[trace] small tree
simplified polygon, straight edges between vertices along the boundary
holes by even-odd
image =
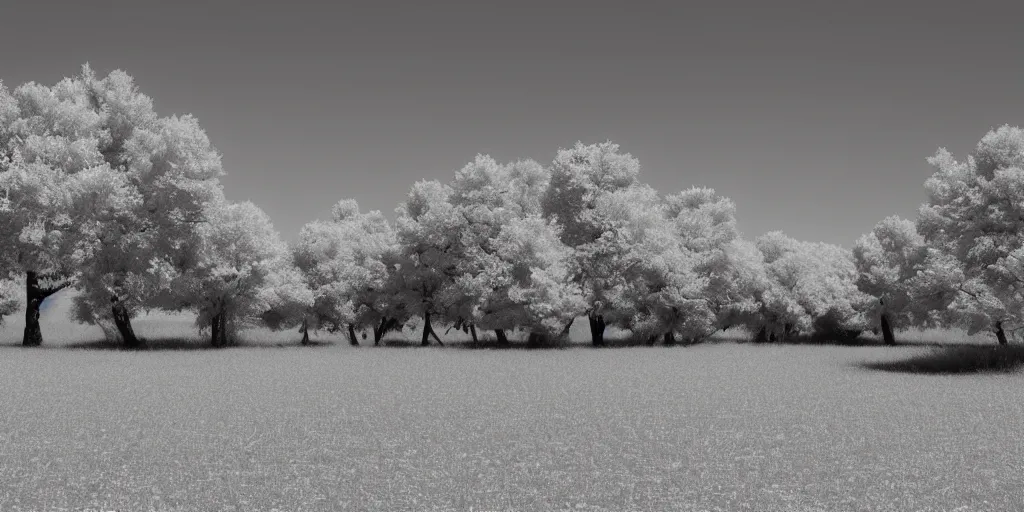
[[[20,308],[19,291],[20,286],[13,277],[5,279],[0,279],[0,326],[5,317],[14,314]]]
[[[358,204],[353,200],[344,200],[334,206],[332,220],[328,222],[315,221],[304,226],[293,249],[294,259],[312,292],[314,300],[309,316],[314,327],[323,327],[332,332],[347,329],[351,345],[358,345],[356,330],[373,329],[375,344],[379,343],[386,330],[395,329],[404,318],[388,317],[392,308],[387,295],[392,263],[397,258],[398,248],[394,231],[380,212],[359,213]],[[308,339],[309,323],[304,326],[304,339]]]
[[[819,337],[844,340],[856,337],[864,327],[863,311],[869,299],[856,288],[857,273],[851,253],[843,248],[830,244],[802,242],[791,239],[780,232],[771,232],[758,238],[756,242],[764,258],[765,269],[769,280],[769,288],[763,293],[761,326],[758,330],[758,338],[767,335],[769,339],[784,339],[799,332],[812,332]]]
[[[875,302],[870,311],[881,331],[885,344],[895,344],[894,328],[912,323],[911,307],[913,303],[911,286],[917,273],[922,267],[927,254],[927,246],[923,237],[918,234],[914,222],[891,216],[878,223],[872,231],[859,239],[853,250],[854,261],[858,272],[857,286],[864,293],[874,298]]]
[[[173,280],[180,291],[174,293],[180,307],[194,309],[197,313],[197,324],[201,329],[210,328],[213,346],[225,346],[232,342],[238,329],[244,326],[264,324],[275,329],[296,325],[313,302],[313,295],[306,286],[299,271],[294,267],[288,247],[279,237],[265,213],[250,202],[213,204],[206,215],[210,222],[199,225],[200,244],[195,263],[188,272]]]

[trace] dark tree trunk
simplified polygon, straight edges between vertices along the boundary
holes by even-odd
[[[509,341],[503,329],[496,329],[495,332],[497,339],[497,343],[501,346],[509,346]]]
[[[222,313],[220,316],[220,324],[221,346],[228,346],[230,341],[228,329],[227,325],[228,321],[228,317],[226,313]]]
[[[782,337],[782,341],[787,341],[791,340],[793,335],[795,331],[794,329],[794,325],[790,323],[784,324],[784,328]]]
[[[350,345],[355,346],[359,346],[358,338],[357,338],[353,324],[348,324],[348,332],[350,343]]]
[[[424,323],[421,342],[421,346],[429,346],[429,339],[432,329],[430,319],[430,313],[428,312],[424,314]]]
[[[595,346],[603,346],[605,343],[604,339],[605,323],[602,315],[588,315],[592,338],[592,344]]]
[[[476,330],[474,325],[471,324],[469,327],[470,332],[474,343],[478,343],[478,338]]]
[[[387,322],[387,318],[382,318],[379,326],[374,329],[374,345],[378,346],[382,340]]]
[[[221,339],[222,339],[221,330],[222,326],[220,320],[222,315],[218,314],[212,318],[211,325],[211,345],[214,347],[220,347]]]
[[[134,332],[130,320],[130,315],[127,309],[121,301],[115,296],[111,296],[113,320],[126,348],[138,348],[142,345]]]
[[[755,336],[753,341],[756,343],[764,343],[768,341],[767,334],[767,326],[762,326]]]
[[[887,345],[895,345],[896,343],[893,331],[887,315],[882,313],[881,318],[881,329],[883,337],[884,343]]]
[[[38,275],[34,272],[26,272],[26,293],[27,303],[25,319],[25,326],[23,334],[23,346],[37,346],[41,345],[43,340],[39,321],[41,304],[46,297],[38,285]]]
[[[308,329],[308,320],[304,318],[303,321],[302,330],[303,334],[301,342],[302,345],[306,345],[310,344],[310,341]]]
[[[575,318],[569,320],[569,321],[563,329],[559,336],[563,337],[568,336],[570,332],[572,326],[574,322]]]
[[[1001,322],[995,322],[995,331],[999,345],[1007,345],[1008,341]]]
[[[658,337],[657,335],[653,335],[648,338],[647,343],[648,346],[653,346],[656,344]]]
[[[547,337],[543,334],[537,333],[532,332],[528,338],[528,346],[533,347],[538,347],[542,345],[546,341]]]
[[[674,333],[670,331],[664,334],[664,344],[668,346],[670,346],[675,345],[676,341],[674,337]]]

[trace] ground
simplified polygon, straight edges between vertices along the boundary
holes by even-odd
[[[924,347],[758,345],[723,342],[690,347],[635,347],[600,349],[494,350],[465,348],[348,347],[341,338],[322,338],[322,346],[298,347],[293,333],[258,340],[250,346],[217,350],[157,350],[133,352],[68,348],[90,344],[74,339],[100,335],[70,328],[57,340],[58,324],[44,324],[50,348],[26,349],[16,346],[16,322],[10,322],[0,344],[0,511],[68,510],[171,511],[214,510],[532,510],[1003,511],[1024,509],[1024,449],[1019,429],[1024,419],[1024,375],[1015,370],[938,375],[898,362],[927,359],[936,349]],[[173,320],[154,317],[137,322],[144,336],[168,331]]]

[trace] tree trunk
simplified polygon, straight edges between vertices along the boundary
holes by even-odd
[[[572,326],[574,322],[575,318],[569,320],[569,321],[563,329],[560,334],[560,337],[565,337],[569,335]]]
[[[1001,322],[997,321],[995,324],[995,331],[999,345],[1007,345],[1008,341]]]
[[[787,341],[791,340],[794,333],[794,325],[791,323],[784,324],[784,328],[781,341]]]
[[[382,318],[379,326],[373,329],[374,339],[374,345],[379,346],[382,339],[387,321],[387,318]]]
[[[767,327],[763,325],[762,326],[755,336],[753,341],[756,343],[764,343],[768,341],[767,334]]]
[[[671,331],[664,333],[664,343],[666,346],[670,346],[675,345],[676,341],[674,337],[674,333]]]
[[[543,334],[531,332],[528,338],[528,346],[533,347],[539,347],[546,341],[547,337]]]
[[[469,327],[470,332],[474,343],[478,343],[478,338],[476,330],[474,325],[471,324]]]
[[[421,346],[429,346],[429,337],[432,330],[431,326],[430,317],[430,313],[428,312],[424,314],[424,324],[422,333]]]
[[[348,333],[350,341],[350,345],[355,346],[359,346],[358,338],[357,338],[353,324],[348,324]]]
[[[887,345],[895,345],[896,343],[893,331],[887,315],[883,313],[881,316],[881,329],[883,336],[884,343]]]
[[[495,329],[495,333],[497,338],[498,345],[503,346],[509,346],[509,341],[503,329]]]
[[[112,305],[111,309],[114,322],[117,329],[122,338],[125,348],[141,348],[141,342],[137,337],[131,325],[129,312],[122,302],[115,296],[111,296]]]
[[[657,335],[653,335],[648,338],[647,343],[648,346],[653,346],[656,344],[658,337]]]
[[[36,272],[26,272],[26,292],[27,304],[25,318],[25,326],[23,334],[23,346],[37,346],[41,345],[43,340],[39,321],[40,315],[40,308],[45,297],[38,285],[38,278]]]
[[[310,344],[310,340],[308,330],[308,320],[304,318],[303,320],[302,329],[303,334],[301,342],[302,345],[306,345]]]
[[[218,314],[212,317],[211,324],[211,345],[214,347],[219,347],[221,340],[221,324],[220,319],[222,315]]]
[[[221,346],[228,346],[230,340],[227,326],[228,318],[226,313],[222,313],[220,316],[220,334],[221,338],[220,343]]]
[[[592,344],[595,346],[602,346],[605,344],[604,339],[605,323],[602,315],[588,315],[592,337]]]

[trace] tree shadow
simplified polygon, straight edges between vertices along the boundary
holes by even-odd
[[[77,350],[133,351],[163,351],[186,350],[190,351],[203,350],[212,350],[216,348],[211,345],[208,340],[201,340],[190,338],[170,337],[166,338],[140,338],[142,345],[137,348],[130,348],[117,341],[110,341],[105,339],[66,344],[55,347]]]
[[[214,347],[208,339],[173,337],[163,337],[161,338],[147,338],[140,340],[144,343],[139,348],[129,348],[118,342],[105,340],[99,340],[61,345],[52,347],[76,350],[138,351],[212,351],[236,348],[273,348],[296,347],[308,348],[315,347],[330,346],[335,343],[328,341],[309,341],[306,345],[298,341],[291,343],[254,343],[241,340],[223,347]]]
[[[942,346],[934,346],[927,352],[904,359],[889,361],[862,362],[856,365],[862,368],[887,372],[921,374],[1005,373],[1014,372],[1024,367],[1024,346],[1018,345],[997,346],[963,345],[948,345]]]

